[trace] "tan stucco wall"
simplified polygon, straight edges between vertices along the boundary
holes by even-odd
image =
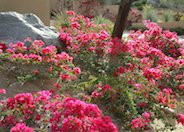
[[[42,21],[45,25],[50,25],[50,0],[0,0],[0,12],[9,11],[15,11],[21,13],[33,13],[37,15]]]
[[[59,1],[60,0],[50,0],[50,6],[51,10],[59,11],[63,9],[60,8],[63,8],[63,0]]]
[[[71,5],[70,10],[74,10],[76,12],[80,14],[87,15],[96,16],[101,15],[112,20],[113,21],[114,21],[117,15],[119,7],[118,5],[100,5],[100,3],[96,0],[97,1],[96,5],[91,5],[89,10],[86,11],[86,6],[87,5],[83,4],[81,4],[87,0],[73,0],[73,2],[72,4],[72,0],[68,0],[69,1],[71,1]],[[50,0],[50,7],[53,12],[53,10],[57,12],[63,11],[68,9],[67,8],[66,6],[65,8],[64,4],[65,2],[65,5],[67,0],[54,0]]]

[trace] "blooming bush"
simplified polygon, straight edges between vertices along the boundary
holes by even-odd
[[[149,129],[151,124],[155,118],[164,120],[177,119],[176,113],[171,112],[182,104],[176,100],[179,96],[183,95],[183,68],[184,64],[183,51],[183,42],[180,42],[178,37],[175,33],[168,31],[164,31],[155,23],[146,20],[144,23],[148,29],[143,32],[139,31],[136,32],[132,31],[126,40],[120,40],[110,37],[109,31],[101,29],[102,25],[95,25],[87,18],[79,16],[76,14],[72,13],[72,15],[68,15],[68,22],[70,23],[67,27],[63,25],[60,32],[60,40],[64,43],[69,54],[73,56],[76,64],[80,64],[82,68],[81,77],[79,84],[88,94],[91,98],[91,101],[104,106],[102,108],[107,112],[113,114],[123,128],[136,130],[139,129]],[[139,117],[146,111],[150,113],[149,121],[145,121],[145,117]],[[166,123],[166,128],[170,128],[173,124]],[[165,116],[169,113],[171,116]]]
[[[149,113],[145,112],[142,114],[142,118],[137,118],[132,120],[131,125],[132,125],[132,129],[136,130],[136,129],[140,130],[138,129],[143,128],[143,130],[144,130],[148,122],[149,124],[150,120],[151,119],[149,119],[151,115]]]
[[[50,130],[53,132],[58,132],[79,131],[84,131],[88,132],[95,131],[118,132],[117,127],[114,125],[109,117],[103,115],[101,110],[94,104],[89,104],[77,99],[69,97],[64,97],[64,99],[59,95],[55,94],[50,91],[40,91],[34,94],[28,93],[24,93],[18,94],[13,97],[3,101],[0,106],[1,117],[0,122],[0,128],[11,128],[10,131],[13,132],[25,132],[42,131],[46,131]]]
[[[29,47],[26,47],[24,43],[22,42],[18,42],[15,44],[9,44],[9,47],[6,47],[6,49],[0,49],[1,51],[0,58],[4,61],[4,65],[3,63],[1,69],[2,70],[8,71],[12,69],[15,74],[16,77],[17,75],[17,80],[23,83],[27,82],[26,81],[38,79],[40,78],[43,79],[55,78],[56,82],[59,83],[65,81],[70,81],[75,79],[78,74],[80,74],[80,68],[73,66],[75,65],[71,62],[73,61],[73,57],[69,56],[66,52],[62,52],[60,53],[58,52],[56,47],[51,45],[49,46],[44,47],[44,43],[40,40],[37,40],[33,41],[29,41],[30,45]],[[14,69],[11,68],[14,67]]]

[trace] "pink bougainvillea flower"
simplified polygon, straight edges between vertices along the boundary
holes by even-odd
[[[48,46],[44,48],[43,47],[41,51],[42,55],[51,55],[56,54],[57,50],[57,48],[55,46],[51,45],[49,46]]]
[[[6,44],[2,43],[0,43],[0,49],[4,50],[3,51],[7,49],[7,48]]]
[[[102,91],[103,93],[108,91],[112,90],[112,87],[109,85],[105,85],[102,87]]]
[[[142,118],[136,118],[132,120],[131,123],[132,127],[131,125],[132,129],[139,129],[145,126],[145,124]]]
[[[182,114],[177,114],[177,116],[178,120],[177,118],[178,123],[181,123],[184,127],[184,115]]]
[[[99,98],[97,97],[101,98],[102,96],[102,92],[98,92],[97,90],[94,90],[91,95],[92,98],[96,98],[94,97]]]
[[[156,79],[160,79],[161,78],[163,73],[162,72],[159,68],[152,68],[148,69],[144,69],[144,71],[143,75],[150,80],[152,78]]]
[[[145,102],[141,102],[137,104],[138,107],[143,108],[147,107],[148,105],[149,104]]]
[[[182,85],[179,85],[179,89],[182,90],[184,89],[184,84],[180,84]]]
[[[142,90],[142,84],[137,83],[133,85],[138,89],[136,90]]]
[[[145,112],[141,115],[143,116],[141,117],[136,118],[131,121],[131,125],[132,129],[137,130],[141,129],[142,127],[144,129],[147,125],[148,124],[152,121],[149,119],[151,116],[151,114],[147,112]]]
[[[150,119],[149,119],[151,116],[151,114],[147,112],[144,112],[142,115],[142,116],[144,120],[144,122],[145,122],[149,123],[150,121]]]
[[[39,70],[35,70],[33,71],[34,75],[37,75],[41,72]]]
[[[70,10],[66,12],[66,14],[71,16],[75,15],[75,12]]]
[[[28,38],[24,39],[24,42],[31,42],[31,38],[30,37],[26,37]]]
[[[81,73],[81,71],[79,67],[75,67],[74,69],[74,73],[77,75]]]
[[[164,88],[163,90],[158,93],[157,98],[158,102],[165,106],[167,106],[171,108],[174,108],[175,106],[176,99],[175,98],[173,94],[173,93],[172,89],[168,88]]]
[[[6,94],[6,90],[2,88],[0,88],[0,94]]]
[[[15,51],[20,52],[28,50],[27,49],[27,48],[23,42],[18,41],[16,44],[14,44],[10,43],[9,46]]]
[[[37,92],[37,96],[38,95],[35,99],[37,101],[44,101],[42,102],[46,101],[45,102],[51,98],[51,94],[52,94],[50,91],[45,90]]]
[[[79,23],[77,22],[72,22],[71,27],[79,29],[81,27]]]
[[[12,127],[10,131],[11,132],[34,132],[33,128],[29,127],[28,127],[23,123],[19,123],[17,124],[15,125],[17,126]]]

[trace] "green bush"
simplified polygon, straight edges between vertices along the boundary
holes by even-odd
[[[143,10],[143,6],[146,4],[147,0],[138,0],[140,1],[136,1],[132,3],[132,7],[136,7],[137,9],[142,11]]]
[[[157,20],[157,16],[156,12],[155,14],[156,10],[152,5],[146,5],[144,6],[143,7],[143,19],[146,20],[150,20],[154,22],[158,21]]]
[[[182,28],[178,28],[180,27],[176,28],[171,28],[170,31],[175,32],[179,35],[184,35],[184,29]]]
[[[160,0],[160,3],[162,7],[175,8],[177,9],[180,8],[178,9],[184,11],[183,9],[184,5],[184,0]]]
[[[161,20],[165,22],[176,21],[175,18],[175,13],[171,10],[167,11],[164,11],[161,16]]]
[[[62,26],[66,26],[66,27],[70,26],[68,19],[67,20],[68,17],[65,13],[61,12],[59,13],[58,13],[54,16],[56,16],[55,19],[54,27],[55,27],[57,31],[59,31],[61,27]]]

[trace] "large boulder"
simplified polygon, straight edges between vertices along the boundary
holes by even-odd
[[[52,45],[59,46],[60,44],[60,42],[58,38],[58,34],[52,30],[48,27],[44,25],[40,19],[35,15],[30,13],[28,14],[20,14],[16,12],[0,12],[0,42],[3,41],[6,43],[15,43],[18,41],[22,41],[22,42],[28,37],[30,37],[32,41],[33,40],[41,40],[45,43],[46,47],[48,45]],[[28,46],[30,45],[25,45]]]

